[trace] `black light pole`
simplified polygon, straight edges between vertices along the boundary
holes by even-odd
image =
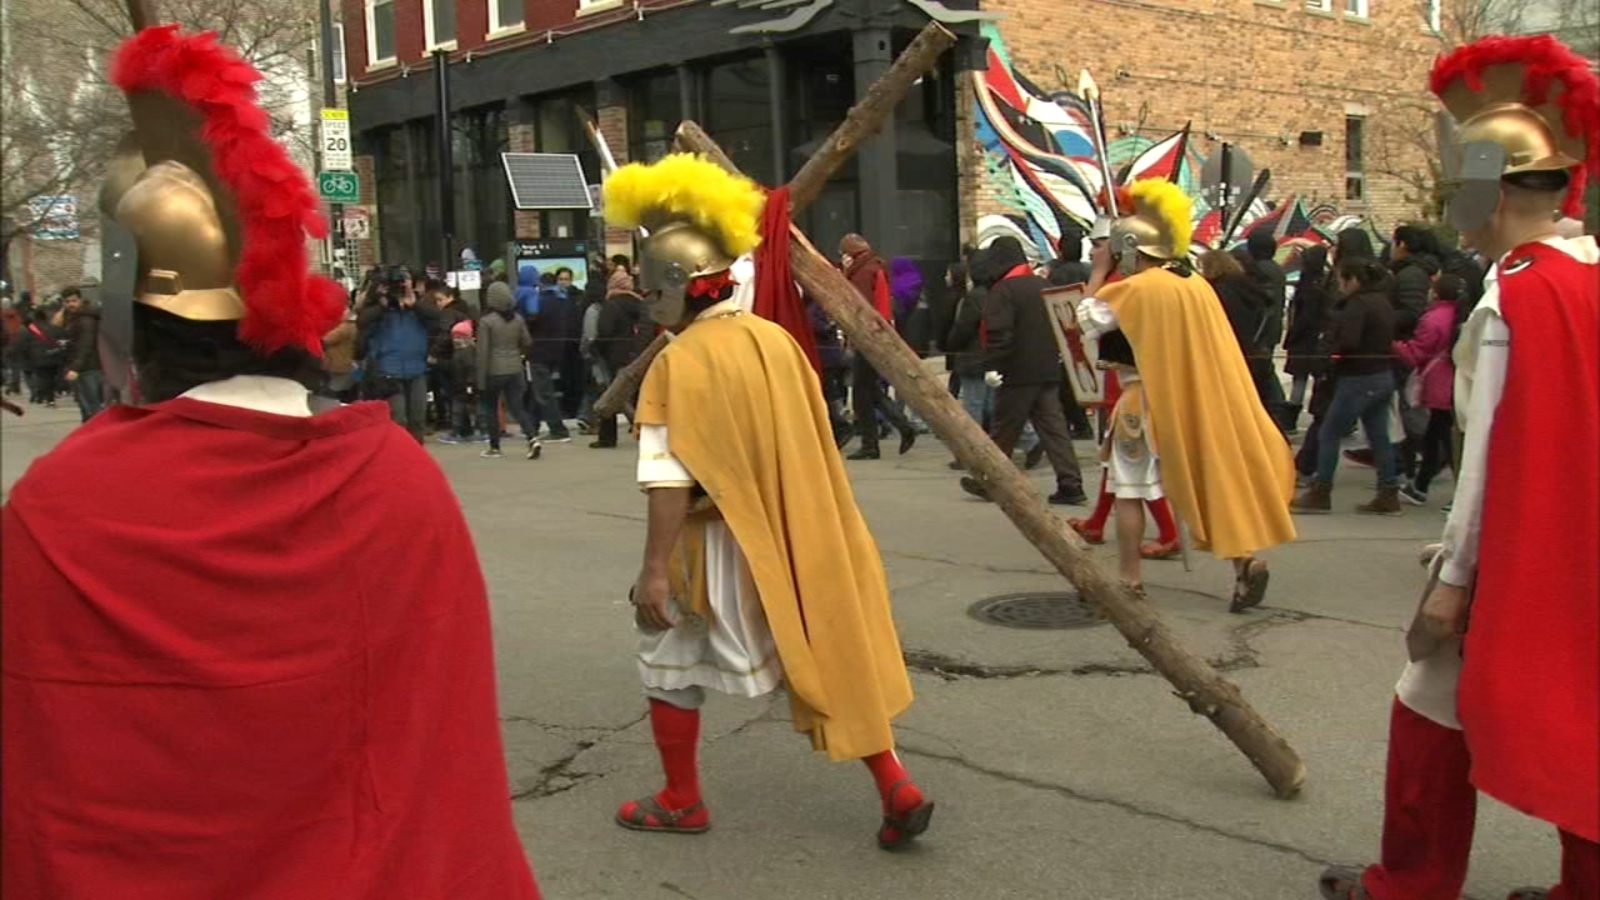
[[[319,0],[319,35],[320,53],[319,66],[323,91],[323,108],[333,108],[338,106],[333,68],[334,54],[336,50],[330,0]],[[342,204],[332,203],[330,207],[330,228],[336,242],[342,242],[343,235]],[[319,129],[318,135],[319,145],[318,160],[325,158],[319,143],[324,139]],[[337,254],[332,254],[330,264],[337,259]]]
[[[450,53],[445,50],[432,51],[435,69],[438,121],[439,203],[443,256],[440,261],[441,271],[451,271],[454,267],[452,263],[452,248],[454,233],[454,205],[452,126],[450,107],[448,62]]]

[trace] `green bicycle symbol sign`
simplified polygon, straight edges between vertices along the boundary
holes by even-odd
[[[359,178],[355,173],[345,172],[321,172],[318,176],[318,188],[321,199],[333,203],[359,203]]]

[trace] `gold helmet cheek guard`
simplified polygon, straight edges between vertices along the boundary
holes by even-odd
[[[680,324],[686,316],[686,291],[693,279],[727,270],[733,263],[713,237],[687,221],[678,220],[652,227],[643,247],[641,266],[642,287],[646,294],[644,304],[651,318],[660,325],[671,326]]]

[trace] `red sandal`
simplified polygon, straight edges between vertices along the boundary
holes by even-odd
[[[709,814],[702,801],[698,801],[680,810],[668,810],[653,796],[623,804],[616,816],[616,823],[626,829],[645,832],[691,834],[701,834],[710,830]]]
[[[1088,520],[1076,518],[1069,518],[1066,523],[1087,543],[1093,545],[1099,545],[1104,543],[1104,527],[1096,528],[1089,526]]]
[[[903,849],[928,830],[935,807],[935,802],[925,799],[919,805],[902,812],[886,811],[878,835],[880,849],[891,851]],[[888,798],[891,809],[894,796],[901,788],[914,785],[911,780],[902,780],[894,784],[888,793]]]

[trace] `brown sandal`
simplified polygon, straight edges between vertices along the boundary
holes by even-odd
[[[705,809],[703,802],[698,801],[681,810],[668,810],[661,806],[653,795],[635,801],[626,816],[622,809],[617,812],[616,823],[629,830],[662,833],[697,834],[708,832],[710,828],[709,822],[697,825],[679,825],[682,820]],[[658,824],[649,824],[652,817]]]
[[[928,830],[935,807],[935,802],[925,799],[922,803],[910,810],[898,814],[886,813],[878,835],[878,841],[881,849],[889,851],[899,850],[909,846],[911,842]],[[910,780],[901,780],[892,786],[888,795],[891,802],[896,792],[901,788],[913,784]]]
[[[1243,573],[1237,578],[1229,609],[1229,613],[1240,613],[1248,609],[1256,607],[1262,603],[1270,578],[1266,563],[1261,561],[1252,559],[1247,563]]]
[[[1361,881],[1363,870],[1345,866],[1334,866],[1325,870],[1319,878],[1319,890],[1323,900],[1373,900],[1365,889]]]

